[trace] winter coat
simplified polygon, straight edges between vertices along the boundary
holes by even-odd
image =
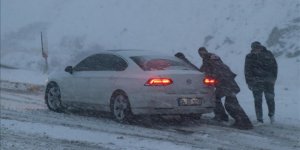
[[[206,75],[214,77],[217,81],[216,88],[216,94],[218,97],[229,96],[236,94],[240,92],[240,89],[238,85],[235,81],[236,74],[232,72],[230,68],[226,65],[223,62],[218,56],[212,53],[208,53],[204,55],[203,59],[203,63],[201,67],[200,66],[200,71],[204,72],[207,74]]]
[[[199,71],[200,71],[198,67],[197,67],[187,59],[183,53],[179,52],[175,54],[175,58],[176,57],[180,59],[186,63],[193,68]]]
[[[254,86],[256,86],[264,82],[268,82],[275,83],[277,76],[278,68],[276,60],[274,56],[271,51],[267,50],[264,46],[259,52],[255,52],[253,49],[246,57],[245,62],[245,66],[244,71],[246,82],[249,86],[250,88]]]
[[[214,67],[214,64],[219,64],[223,63],[219,56],[215,55],[217,54],[209,53],[205,53],[207,54],[204,54],[202,62],[202,66],[200,68],[200,72],[203,72],[207,74],[207,75],[211,75]]]

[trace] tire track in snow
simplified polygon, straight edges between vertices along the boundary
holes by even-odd
[[[201,121],[189,122],[176,125],[167,123],[164,125],[158,122],[152,122],[152,126],[146,126],[142,123],[133,125],[126,125],[117,123],[106,117],[101,117],[101,113],[98,117],[98,114],[90,116],[79,114],[72,114],[56,113],[49,111],[43,103],[42,105],[43,100],[38,98],[43,96],[39,95],[25,95],[22,93],[17,93],[5,92],[3,97],[1,97],[1,102],[9,95],[14,95],[17,100],[13,102],[13,105],[19,105],[20,102],[23,105],[31,105],[31,102],[35,103],[40,106],[44,105],[38,109],[34,108],[30,109],[21,109],[17,110],[7,106],[1,104],[1,118],[6,119],[22,121],[34,123],[40,123],[44,124],[69,127],[74,129],[101,132],[111,134],[117,134],[123,136],[128,136],[157,141],[165,141],[188,146],[195,148],[205,148],[216,149],[220,148],[227,149],[260,149],[263,147],[272,149],[287,148],[297,148],[297,139],[292,139],[297,137],[297,127],[281,126],[260,127],[250,131],[242,131],[235,129],[223,127],[207,124],[205,124],[205,119]],[[257,145],[253,144],[253,140],[257,139],[261,143]],[[280,134],[274,134],[273,131],[279,131]],[[282,135],[288,133],[287,137]],[[231,146],[235,144],[235,148]]]

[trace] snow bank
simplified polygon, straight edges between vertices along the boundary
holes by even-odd
[[[24,70],[16,69],[9,69],[1,68],[0,77],[1,77],[1,81],[7,81],[14,82],[27,83],[39,85],[45,85],[47,79],[47,75],[41,72],[37,71]]]

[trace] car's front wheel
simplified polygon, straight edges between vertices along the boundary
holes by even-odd
[[[113,116],[118,122],[127,123],[131,121],[133,116],[131,110],[128,98],[126,94],[122,92],[118,92],[114,94],[111,99],[111,106],[110,104],[111,111]]]
[[[61,95],[60,90],[58,86],[59,85],[57,85],[53,83],[49,84],[47,89],[46,90],[45,100],[47,105],[48,109],[56,112],[62,112],[62,107],[63,109],[61,102]]]

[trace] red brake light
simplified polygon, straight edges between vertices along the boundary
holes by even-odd
[[[152,78],[148,80],[145,84],[145,86],[165,86],[169,85],[173,83],[172,79],[166,78]]]
[[[215,79],[211,77],[208,77],[208,76],[204,78],[203,83],[206,85],[211,86],[215,86],[217,82],[216,79]]]

